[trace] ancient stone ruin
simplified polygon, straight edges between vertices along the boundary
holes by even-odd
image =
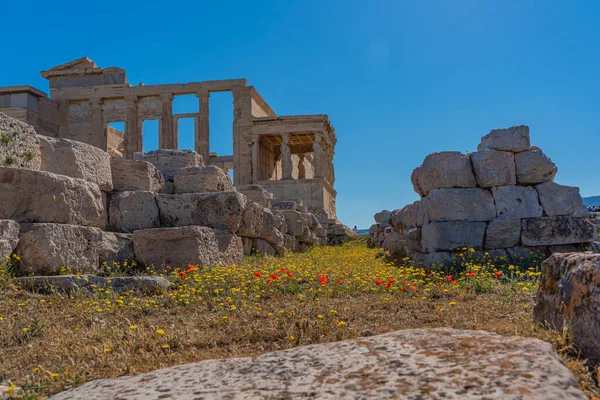
[[[456,152],[441,152],[428,155],[421,166],[413,171],[411,178],[415,190],[422,198],[402,209],[381,212],[375,216],[376,224],[371,227],[371,244],[386,248],[395,258],[408,257],[427,264],[451,262],[457,253],[464,253],[464,248],[477,250],[476,256],[483,256],[486,252],[491,258],[504,257],[517,259],[557,252],[578,251],[587,249],[597,236],[596,228],[589,220],[577,187],[564,186],[553,182],[558,167],[539,148],[530,146],[529,127],[516,126],[511,128],[493,130],[482,138],[476,152],[467,155]]]
[[[282,255],[285,250],[304,251],[311,245],[325,244],[327,234],[314,214],[310,213],[301,201],[275,201],[274,196],[259,185],[246,185],[236,191],[227,173],[217,167],[204,165],[202,156],[193,151],[163,150],[135,154],[136,159],[112,158],[104,151],[94,146],[73,140],[37,135],[31,126],[0,113],[0,136],[5,138],[0,147],[0,159],[13,161],[0,168],[0,257],[10,256],[14,251],[20,258],[19,273],[40,275],[55,274],[64,266],[78,272],[95,273],[102,269],[102,264],[136,259],[159,270],[166,266],[185,267],[189,264],[199,265],[230,264],[241,262],[244,254]]]

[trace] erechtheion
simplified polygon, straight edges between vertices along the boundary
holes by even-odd
[[[215,80],[198,82],[131,86],[124,69],[114,67],[100,68],[87,56],[40,72],[49,81],[50,98],[43,92],[30,86],[17,86],[0,88],[0,111],[8,115],[34,126],[39,135],[70,139],[93,145],[106,151],[112,156],[133,159],[135,153],[142,152],[142,123],[147,120],[159,120],[159,149],[178,149],[178,119],[194,118],[194,150],[203,157],[206,164],[215,165],[226,171],[233,169],[234,183],[237,187],[258,183],[274,194],[276,200],[302,200],[305,206],[323,220],[328,219],[333,226],[336,221],[336,192],[334,188],[335,176],[333,164],[334,151],[337,139],[333,128],[326,114],[312,115],[277,116],[255,88],[248,85],[246,79]],[[209,104],[211,92],[232,92],[234,105],[233,136],[233,155],[220,156],[210,151]],[[174,114],[172,104],[174,96],[195,94],[198,99],[198,113]],[[109,123],[124,122],[125,132],[112,128]]]

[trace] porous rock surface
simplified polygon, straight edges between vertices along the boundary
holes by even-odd
[[[591,366],[600,366],[600,254],[567,253],[565,254],[554,254],[542,264],[542,274],[534,308],[534,319],[538,322],[561,332],[567,327],[574,344],[581,352],[581,358],[586,359]]]
[[[140,375],[92,381],[74,389],[52,396],[52,400],[75,399],[115,399],[126,398],[132,400],[173,398],[184,399],[365,399],[503,399],[587,399],[579,389],[572,374],[562,363],[550,344],[536,339],[516,337],[510,338],[483,331],[463,331],[443,328],[406,330],[352,340],[306,346],[270,353],[254,358],[239,358],[207,361],[172,367]]]
[[[158,192],[164,184],[164,179],[161,172],[152,164],[146,161],[136,160],[132,160],[121,158],[114,158],[110,160],[110,164],[113,182],[113,189],[116,191],[143,191]]]
[[[40,147],[35,129],[31,126],[7,115],[0,112],[0,167],[24,168],[35,170],[39,170],[41,165],[40,151]]]
[[[176,174],[181,170],[188,167],[199,166],[203,166],[204,162],[202,156],[191,150],[170,150],[161,149],[148,152],[134,153],[134,160],[146,161],[151,163],[158,168],[163,175],[166,181],[173,181]]]
[[[234,190],[230,177],[221,168],[210,165],[208,166],[193,166],[182,169],[174,176],[174,193],[200,193],[217,192],[230,191]]]
[[[110,157],[108,153],[97,147],[84,143],[72,140],[55,138],[39,135],[38,138],[41,150],[41,164],[40,169],[52,173],[86,180],[97,184],[101,191],[109,191],[113,190],[113,181],[111,173],[111,166]]]
[[[141,276],[111,277],[107,278],[94,275],[61,275],[59,276],[36,276],[20,277],[16,279],[17,284],[32,292],[48,294],[55,292],[61,292],[69,294],[76,291],[83,291],[92,292],[98,288],[110,289],[117,293],[127,292],[131,290],[149,294],[155,294],[163,292],[172,285],[166,278],[157,276]]]
[[[19,231],[20,229],[19,224],[14,221],[10,220],[0,220],[0,263],[4,262],[4,259],[12,254],[14,250],[17,246],[19,241]]]

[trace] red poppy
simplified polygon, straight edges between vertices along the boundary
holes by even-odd
[[[255,272],[254,275],[256,277],[261,277],[262,275],[263,274],[259,272]]]
[[[185,275],[185,273],[184,272],[180,272],[179,274],[181,278],[182,276],[182,279]]]
[[[339,283],[343,283],[344,282],[340,279],[339,279],[335,282]]]
[[[378,279],[377,279],[374,281],[376,285],[380,285],[384,282],[382,280]]]
[[[496,271],[495,274],[496,279],[501,279],[502,275],[503,274],[499,271]]]
[[[385,289],[389,289],[390,285],[389,283],[385,284],[384,287]]]
[[[171,269],[171,266],[167,265],[166,268],[167,269]]]
[[[285,268],[281,268],[280,271],[281,272],[285,272]]]
[[[437,280],[436,285],[438,285],[438,286],[442,284],[442,282],[438,281]]]
[[[426,275],[427,276],[431,275],[432,271],[430,270],[432,269],[426,268],[424,271]]]
[[[452,280],[451,282],[452,284],[456,284],[458,282],[456,280]]]
[[[273,280],[279,280],[279,277],[275,274],[273,272],[270,276],[270,279]]]
[[[409,283],[406,279],[403,283],[404,285],[408,285]]]
[[[402,292],[406,292],[407,291],[405,287],[403,287],[401,288]]]
[[[470,277],[472,277],[476,276],[476,273],[475,272],[469,272],[466,274]]]
[[[388,282],[390,284],[394,283],[395,281],[395,279],[389,279]]]
[[[446,278],[448,281],[452,281],[453,279],[453,275],[447,275]]]
[[[413,285],[412,287],[411,285],[411,289],[414,291],[418,290],[417,289],[417,287]]]
[[[288,278],[289,277],[293,277],[293,274],[291,273],[287,273]]]

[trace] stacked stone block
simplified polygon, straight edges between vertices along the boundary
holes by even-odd
[[[578,188],[565,186],[553,182],[558,167],[539,148],[530,146],[529,127],[516,126],[511,128],[494,130],[482,138],[477,152],[467,155],[456,152],[433,153],[426,157],[422,165],[414,170],[411,177],[415,191],[421,196],[420,200],[402,209],[376,214],[376,225],[372,226],[371,243],[385,248],[396,257],[408,256],[427,263],[452,261],[454,252],[466,247],[495,256],[519,257],[525,255],[583,249],[596,238],[596,230],[587,217]]]
[[[26,125],[0,114],[0,127],[19,127],[20,133],[11,140],[24,142],[11,145],[10,154],[19,149],[28,149],[32,156],[28,161],[22,160],[0,168],[0,256],[4,258],[15,252],[21,257],[20,268],[23,274],[56,274],[63,266],[79,272],[98,272],[104,262],[121,262],[135,258],[158,269],[165,266],[185,267],[189,264],[209,265],[241,262],[245,248],[269,255],[283,254],[285,248],[302,252],[308,245],[320,243],[316,233],[320,228],[316,217],[305,210],[270,210],[272,195],[255,185],[236,192],[228,175],[215,166],[203,166],[202,157],[192,151],[164,150],[135,154],[135,160],[111,159],[106,152],[93,146],[70,140],[38,136]],[[297,220],[285,214],[298,213]]]

